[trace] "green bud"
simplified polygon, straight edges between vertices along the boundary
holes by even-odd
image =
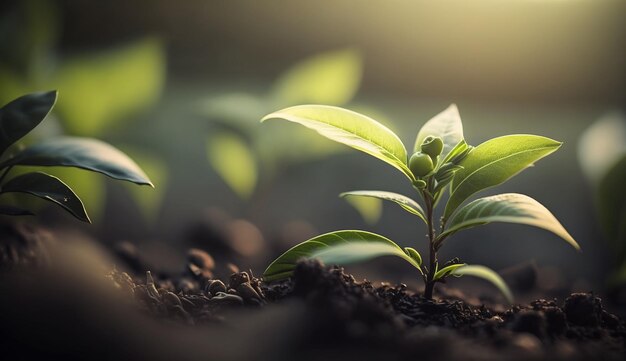
[[[434,159],[441,154],[444,146],[443,140],[439,137],[433,136],[427,136],[423,141],[421,147],[422,152],[427,154],[433,159]]]
[[[411,157],[409,161],[409,167],[412,173],[417,177],[421,177],[426,175],[432,171],[434,167],[431,157],[427,154],[420,152],[415,152]]]
[[[413,181],[413,185],[419,189],[425,189],[427,185],[428,184],[424,181],[420,179]]]

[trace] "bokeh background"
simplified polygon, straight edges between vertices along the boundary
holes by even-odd
[[[38,129],[33,138],[62,134],[93,136],[106,140],[126,151],[147,171],[158,188],[153,190],[127,186],[79,171],[58,170],[84,200],[96,224],[84,227],[57,210],[46,211],[40,221],[50,226],[77,228],[111,248],[135,246],[146,260],[161,270],[176,269],[189,246],[208,249],[219,262],[232,261],[259,274],[270,259],[290,246],[324,231],[363,228],[426,252],[423,226],[396,206],[369,204],[351,205],[336,196],[345,190],[378,189],[411,194],[412,189],[400,173],[375,159],[315,137],[294,125],[279,122],[259,125],[260,117],[281,107],[303,103],[336,104],[367,113],[395,130],[409,147],[421,125],[453,102],[459,106],[467,141],[475,146],[492,137],[513,133],[540,134],[565,142],[560,150],[507,183],[482,195],[513,191],[530,195],[549,207],[582,246],[580,254],[550,233],[521,226],[494,224],[459,234],[444,247],[442,258],[458,256],[468,263],[483,263],[498,270],[532,260],[543,270],[539,277],[548,283],[587,291],[607,281],[617,262],[598,221],[593,184],[586,179],[578,159],[580,138],[594,122],[611,117],[620,125],[626,97],[626,1],[610,0],[346,1],[152,1],[4,0],[0,6],[0,99],[2,104],[31,90],[60,89],[56,110]],[[411,270],[386,259],[348,269],[366,277],[411,281]],[[623,152],[624,138],[617,137],[615,148]],[[591,140],[591,149],[604,142],[602,137]]]

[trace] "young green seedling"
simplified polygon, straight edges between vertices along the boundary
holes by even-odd
[[[341,197],[371,197],[394,202],[426,224],[429,255],[427,263],[423,262],[420,254],[412,247],[402,248],[394,242],[378,234],[357,230],[343,230],[320,235],[295,246],[276,259],[264,272],[264,278],[269,281],[289,277],[300,258],[318,258],[327,263],[347,264],[386,255],[398,256],[412,265],[420,272],[425,284],[425,297],[431,300],[435,284],[451,276],[475,276],[491,281],[511,303],[512,294],[500,276],[487,267],[462,263],[456,259],[441,263],[438,258],[438,252],[449,237],[464,229],[494,222],[505,222],[532,225],[555,233],[578,250],[579,245],[549,211],[537,201],[525,195],[513,193],[503,194],[481,198],[460,207],[472,194],[504,182],[535,162],[558,149],[562,143],[542,136],[519,134],[494,138],[472,148],[464,139],[461,120],[455,104],[427,122],[419,131],[410,157],[397,135],[373,119],[349,110],[336,107],[319,105],[305,105],[287,108],[268,115],[261,121],[278,118],[297,123],[317,131],[322,136],[364,152],[389,164],[405,175],[419,196],[421,204],[406,196],[390,192],[365,190],[343,193]],[[447,190],[450,194],[437,227],[435,221],[435,208]]]
[[[57,98],[57,91],[50,91],[25,95],[10,102],[0,109],[0,182],[0,195],[14,193],[26,193],[55,203],[82,221],[91,222],[82,202],[72,189],[58,178],[43,172],[31,172],[18,175],[8,180],[5,180],[13,167],[26,166],[53,166],[74,167],[104,174],[112,178],[131,182],[142,185],[153,186],[149,179],[133,160],[117,149],[106,143],[95,139],[78,137],[58,137],[47,139],[11,153],[11,146],[25,136],[43,120],[54,106]],[[29,215],[34,214],[24,206],[0,205],[0,214],[13,215]]]

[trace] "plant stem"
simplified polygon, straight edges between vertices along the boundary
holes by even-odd
[[[426,207],[427,225],[428,229],[429,251],[429,264],[428,273],[426,277],[426,280],[424,296],[427,299],[432,299],[433,291],[435,283],[434,276],[436,271],[437,255],[437,250],[435,247],[435,232],[433,219],[434,203],[429,191],[430,186],[422,192]]]

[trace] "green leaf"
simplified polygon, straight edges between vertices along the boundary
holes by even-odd
[[[272,94],[278,106],[289,106],[301,103],[313,103],[335,105],[341,105],[350,101],[354,96],[359,88],[362,72],[362,60],[358,53],[351,49],[342,50],[319,54],[297,64],[283,74],[277,81]]]
[[[59,179],[53,176],[39,172],[35,172],[18,176],[10,180],[2,185],[1,193],[11,193],[13,192],[30,194],[57,204],[66,210],[78,219],[86,222],[90,222],[82,202],[74,192],[64,183]]]
[[[421,271],[416,261],[405,253],[396,243],[380,235],[364,231],[352,230],[344,230],[324,234],[305,241],[291,248],[271,263],[265,271],[263,276],[266,281],[276,280],[286,278],[291,276],[299,259],[317,257],[326,262],[344,264],[362,261],[381,256],[390,255],[395,255],[405,260]]]
[[[371,197],[389,201],[393,202],[397,204],[406,211],[419,217],[426,223],[425,213],[421,206],[414,200],[403,195],[391,192],[383,191],[379,191],[362,190],[358,191],[353,191],[341,193],[339,197]]]
[[[115,125],[156,102],[160,95],[165,81],[166,65],[164,50],[160,41],[149,37],[120,48],[87,56],[75,57],[63,63],[51,82],[63,95],[56,108],[61,115],[61,119],[69,132],[75,135],[88,136],[97,136],[113,129]]]
[[[0,154],[4,153],[7,148],[26,135],[40,123],[47,115],[55,104],[57,96],[57,91],[44,92],[29,94],[18,98],[10,102],[0,109]]]
[[[481,278],[486,280],[490,282],[500,290],[500,291],[505,297],[509,303],[513,303],[514,299],[512,293],[509,288],[501,277],[494,271],[484,266],[478,265],[467,265],[457,268],[452,271],[451,275],[458,276],[471,276]]]
[[[433,278],[434,280],[438,280],[446,277],[452,273],[457,268],[466,266],[466,264],[462,263],[458,263],[460,264],[452,264],[445,267],[441,269],[436,272]]]
[[[382,214],[382,202],[380,199],[371,197],[347,197],[346,201],[357,210],[366,223],[372,225],[378,222]]]
[[[422,264],[422,258],[418,251],[411,247],[405,247],[404,249],[406,254],[410,257],[416,262],[418,266],[421,266]]]
[[[247,200],[252,194],[256,186],[258,173],[256,161],[253,152],[242,138],[231,132],[221,132],[209,137],[207,144],[207,155],[209,162],[213,168],[229,187],[240,197]]]
[[[425,138],[430,135],[442,138],[444,146],[441,156],[443,159],[460,141],[464,140],[462,123],[457,106],[455,104],[451,104],[448,108],[431,119],[424,124],[418,133],[413,149],[413,152],[419,151],[422,143]]]
[[[468,197],[481,190],[503,183],[540,159],[557,150],[562,143],[545,137],[532,135],[509,135],[488,140],[475,148],[458,164],[464,168],[456,172],[451,184],[451,194],[444,212],[444,219],[448,219],[455,209],[465,201]]]
[[[371,155],[393,166],[405,174],[412,181],[416,180],[406,164],[407,158],[407,153],[403,144],[396,134],[378,122],[366,116],[349,110],[337,107],[320,105],[301,105],[280,110],[264,117],[261,121],[278,118],[297,123],[314,130],[324,137],[346,145]]]
[[[74,192],[81,199],[92,222],[97,222],[101,221],[105,211],[107,195],[106,179],[99,174],[84,170],[79,168],[65,167],[32,167],[27,166],[23,167],[19,167],[11,171],[16,173],[26,171],[42,171],[63,180]],[[151,188],[145,190],[154,190]]]
[[[124,180],[143,185],[153,186],[149,179],[136,163],[123,153],[109,144],[95,139],[75,137],[57,137],[42,141],[27,148],[14,157],[4,162],[0,167],[9,165],[44,166],[66,166],[80,168],[101,173],[115,179]]]
[[[452,217],[447,224],[447,229],[437,239],[441,239],[462,229],[468,228],[493,222],[504,222],[530,225],[550,231],[562,238],[578,250],[581,250],[578,244],[559,222],[551,212],[538,202],[532,198],[522,194],[508,193],[478,199],[468,204],[454,213]]]

